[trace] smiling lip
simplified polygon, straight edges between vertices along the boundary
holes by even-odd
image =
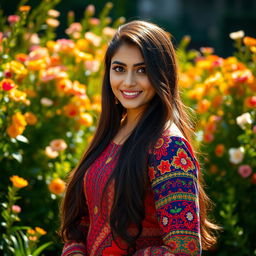
[[[142,91],[128,91],[125,90],[121,91],[121,92],[124,98],[129,99],[133,99],[137,97],[141,94]]]

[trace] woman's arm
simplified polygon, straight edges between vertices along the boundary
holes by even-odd
[[[160,138],[154,151],[150,154],[149,167],[149,177],[154,195],[156,213],[162,236],[163,246],[155,247],[149,247],[136,251],[134,256],[156,255],[193,256],[197,256],[201,255],[200,226],[198,195],[198,166],[190,147],[186,141],[180,137],[165,136]]]

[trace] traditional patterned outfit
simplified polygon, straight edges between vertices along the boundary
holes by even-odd
[[[159,139],[153,151],[149,152],[148,163],[148,175],[151,186],[148,189],[145,201],[145,218],[142,223],[143,228],[141,236],[137,239],[135,256],[165,255],[188,256],[201,255],[200,227],[199,218],[198,191],[198,174],[199,166],[193,154],[191,147],[187,141],[181,137],[177,136],[171,136],[168,129]],[[110,183],[105,194],[105,198],[102,205],[102,211],[99,210],[103,189],[118,159],[120,150],[122,146],[111,142],[89,168],[84,178],[84,189],[90,216],[85,217],[81,224],[87,226],[87,240],[80,244],[73,242],[66,243],[63,249],[62,256],[68,256],[77,253],[90,256],[116,256],[127,255],[127,246],[125,242],[120,239],[115,242],[112,236],[109,221],[109,216],[114,196],[114,182]],[[128,231],[133,232],[134,228],[132,225]]]

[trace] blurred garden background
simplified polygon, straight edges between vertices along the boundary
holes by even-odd
[[[57,0],[25,1],[1,0],[0,5],[0,196],[1,210],[0,223],[0,255],[34,256],[39,255],[60,255],[62,245],[57,234],[59,223],[58,208],[65,189],[65,181],[69,172],[76,164],[92,137],[101,108],[101,99],[100,95],[104,53],[108,43],[118,26],[126,21],[142,18],[157,23],[172,34],[179,61],[180,88],[184,102],[194,110],[193,117],[195,121],[195,143],[200,153],[202,169],[206,182],[206,191],[215,204],[211,215],[222,228],[217,245],[202,255],[233,256],[249,256],[256,255],[256,75],[256,0],[214,0],[210,1],[164,0],[103,1]]]

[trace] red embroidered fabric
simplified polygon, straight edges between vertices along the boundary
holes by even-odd
[[[143,228],[142,235],[137,239],[135,256],[163,255],[188,256],[201,255],[198,195],[197,178],[199,167],[191,148],[187,141],[180,137],[174,136],[170,136],[168,129],[159,139],[153,151],[149,153],[148,172],[149,179],[151,186],[148,191],[145,201],[145,206],[146,216],[142,224]],[[118,240],[118,244],[115,243],[112,236],[109,221],[109,217],[114,196],[114,186],[113,182],[108,186],[102,205],[102,212],[100,209],[100,205],[103,189],[118,159],[121,148],[121,146],[111,142],[90,167],[87,171],[84,177],[84,187],[89,213],[87,237],[83,247],[79,244],[72,242],[65,244],[62,254],[62,256],[72,255],[79,252],[79,247],[81,255],[100,256],[116,256],[127,255],[127,246],[124,241]]]

